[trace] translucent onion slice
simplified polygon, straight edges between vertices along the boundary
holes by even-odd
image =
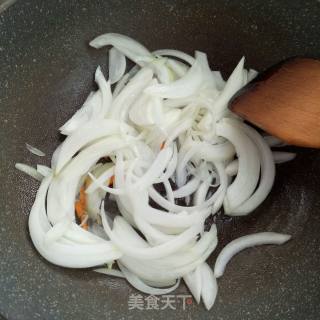
[[[217,243],[217,231],[215,226],[212,226],[211,231],[204,233],[200,240],[196,242],[193,246],[184,250],[160,259],[150,260],[140,260],[125,256],[121,257],[120,262],[141,278],[150,281],[157,279],[157,281],[171,281],[181,277],[189,273],[194,270],[205,261],[216,247]]]
[[[258,74],[258,72],[257,71],[253,69],[249,69],[247,77],[248,82],[251,82]]]
[[[144,220],[141,216],[135,214],[134,218],[135,224],[137,227],[143,234],[149,243],[153,246],[164,243],[168,241],[173,239],[174,236],[163,232],[148,222]]]
[[[162,99],[158,97],[151,96],[143,93],[130,108],[129,115],[130,120],[135,124],[139,126],[149,126],[154,124],[163,122],[162,107]],[[157,83],[156,80],[150,83]]]
[[[66,138],[61,147],[55,170],[57,175],[62,169],[70,160],[74,155],[84,147],[90,143],[94,142],[99,139],[105,137],[113,135],[118,134],[124,130],[127,132],[130,132],[134,134],[134,130],[127,125],[114,120],[104,119],[95,121],[91,121],[87,123],[80,128],[74,131],[74,133]]]
[[[122,78],[125,73],[126,67],[126,60],[125,56],[122,52],[115,48],[111,48],[109,52],[109,78],[110,84],[113,84],[117,82]]]
[[[207,56],[205,53],[198,51],[197,50],[195,54],[196,58],[196,61],[198,61],[200,65],[202,70],[203,80],[203,88],[212,90],[216,90],[216,86],[215,79],[210,69],[208,61]]]
[[[213,107],[216,114],[221,116],[217,119],[221,119],[224,116],[224,112],[227,107],[228,102],[237,91],[242,88],[243,84],[243,76],[244,60],[244,56],[239,62],[227,81],[221,93],[215,102]]]
[[[102,100],[102,96],[100,90],[90,93],[80,109],[76,111],[76,112],[64,125],[59,128],[59,131],[64,135],[70,135],[84,124],[95,117],[96,113],[97,115],[101,109]]]
[[[169,180],[167,180],[163,182],[166,192],[167,199],[172,203],[174,203],[174,193],[173,191],[170,183]]]
[[[233,157],[235,153],[235,149],[233,145],[229,142],[225,142],[220,144],[216,144],[214,145],[207,142],[200,142],[202,143],[198,143],[198,151],[192,158],[197,160],[200,159],[204,160],[208,162],[219,161],[224,161],[229,159]]]
[[[102,139],[86,148],[73,158],[69,163],[52,182],[49,189],[47,201],[48,207],[47,209],[49,218],[51,223],[56,223],[66,215],[74,218],[74,205],[75,199],[81,179],[100,158],[127,146],[127,143],[122,139],[111,137]]]
[[[188,96],[184,98],[170,99],[168,99],[164,100],[164,106],[168,108],[178,108],[185,107],[185,106],[190,104],[196,97],[194,96]]]
[[[202,204],[205,200],[210,186],[211,184],[211,178],[212,177],[208,178],[200,184],[199,188],[198,189],[194,195],[194,205],[198,205]]]
[[[169,68],[175,73],[178,78],[183,77],[186,73],[188,71],[189,67],[185,64],[177,60],[170,58],[172,59],[167,59],[166,63]]]
[[[111,106],[112,100],[112,96],[110,84],[110,81],[106,81],[106,80],[99,65],[96,71],[95,76],[95,80],[99,87],[101,94],[102,99],[101,103],[101,107],[99,111],[95,114],[95,118],[104,118],[107,114]]]
[[[111,242],[105,241],[96,243],[95,246],[78,244],[73,242],[69,245],[58,242],[53,242],[50,246],[46,246],[44,241],[46,233],[52,228],[46,216],[45,201],[47,190],[51,182],[52,176],[49,176],[44,178],[37,193],[35,201],[30,213],[29,220],[29,230],[32,241],[38,251],[45,259],[54,264],[61,266],[72,268],[85,268],[103,264],[118,259],[121,255],[121,253],[115,249]]]
[[[256,147],[249,137],[241,130],[225,119],[223,119],[217,126],[217,134],[229,140],[235,147],[239,161],[239,171],[233,183],[228,187],[227,194],[224,204],[225,213],[229,214],[251,196],[257,185],[259,178],[260,164],[259,153]]]
[[[113,91],[113,98],[116,98],[118,95],[123,89],[127,83],[129,81],[130,77],[129,73],[126,73],[117,83]]]
[[[227,177],[225,171],[224,165],[218,162],[215,162],[215,165],[217,168],[220,179],[220,185],[218,189],[211,197],[200,203],[194,206],[185,206],[187,207],[177,205],[170,202],[159,194],[153,187],[149,188],[149,194],[150,198],[154,200],[158,204],[162,207],[169,211],[174,212],[179,212],[183,211],[190,212],[188,217],[190,218],[195,214],[193,213],[198,211],[198,215],[200,214],[206,218],[210,211],[207,210],[214,204],[214,212],[220,208],[220,201],[224,199],[228,184],[227,181]],[[150,208],[150,213],[157,209]],[[161,220],[160,216],[157,220]],[[217,202],[217,204],[214,203]]]
[[[271,244],[275,244],[279,245],[283,244],[288,241],[292,237],[289,235],[282,234],[271,232],[261,232],[263,233],[258,233],[245,236],[238,238],[232,241],[222,249],[216,261],[214,272],[215,277],[218,278],[222,276],[226,267],[227,263],[231,260],[231,258],[239,252],[247,248],[259,245]]]
[[[69,135],[79,128],[87,122],[91,120],[102,119],[107,113],[111,106],[112,98],[110,83],[106,81],[100,67],[98,67],[95,74],[95,80],[99,87],[99,90],[95,92],[91,92],[81,108],[59,129],[61,133],[65,135]]]
[[[174,198],[183,198],[188,196],[194,193],[197,189],[200,183],[200,181],[198,178],[194,178],[190,180],[190,181],[180,188],[174,191],[173,194]]]
[[[150,248],[150,246],[133,228],[125,219],[120,216],[119,216],[114,219],[113,224],[113,231],[117,236],[122,237],[123,237],[132,245],[139,248]]]
[[[59,130],[68,137],[56,150],[52,158],[52,169],[38,165],[36,173],[43,179],[29,218],[29,227],[32,240],[39,253],[50,262],[61,266],[78,268],[95,267],[108,263],[109,268],[99,268],[98,272],[125,278],[137,289],[148,294],[166,294],[175,289],[182,277],[198,303],[201,296],[206,308],[210,309],[214,303],[217,292],[216,277],[222,275],[226,264],[236,252],[253,245],[265,243],[284,243],[290,236],[271,233],[263,233],[240,238],[232,242],[223,249],[217,260],[214,273],[205,262],[217,245],[217,230],[214,223],[208,233],[204,230],[206,218],[215,214],[224,204],[225,212],[230,215],[244,215],[255,209],[265,198],[271,189],[274,177],[274,157],[281,161],[291,158],[292,154],[270,152],[270,145],[279,146],[274,138],[263,138],[253,129],[245,125],[242,120],[227,109],[230,98],[257,75],[256,71],[244,69],[243,57],[226,83],[219,72],[210,70],[206,53],[196,52],[194,58],[178,50],[161,50],[151,53],[140,43],[123,35],[109,33],[98,37],[90,43],[94,47],[112,46],[109,55],[109,82],[105,78],[99,66],[95,72],[95,81],[100,89],[91,93],[80,109]],[[75,202],[83,185],[87,186],[85,216],[90,217],[88,232],[75,222]],[[108,192],[115,201],[121,215],[111,219],[111,213],[105,214],[103,201]],[[126,57],[137,64],[125,75]],[[157,191],[157,183],[163,183],[165,195]],[[177,205],[175,199],[184,198],[187,206]],[[111,269],[112,263],[117,260],[120,270]],[[117,83],[112,95],[110,84]],[[101,160],[107,157],[107,164],[100,164]],[[28,173],[34,174],[35,170],[28,168]],[[174,192],[172,182],[179,187]],[[114,185],[109,185],[112,176]],[[230,175],[237,175],[233,181]]]
[[[267,135],[265,136],[263,136],[263,137],[267,143],[270,147],[278,147],[283,146],[285,145],[283,141],[276,137]]]
[[[38,149],[27,143],[26,144],[26,148],[32,153],[38,156],[43,157],[45,156],[45,153]]]
[[[66,217],[57,223],[46,233],[44,238],[44,242],[46,246],[49,246],[56,241],[63,237],[64,234],[66,233],[70,226],[72,222],[72,221]]]
[[[118,95],[113,101],[110,113],[110,118],[126,121],[128,116],[128,112],[130,108],[135,101],[152,80],[153,74],[152,70],[149,68],[142,68],[128,83],[121,91]]]
[[[129,256],[142,259],[158,259],[164,257],[177,251],[188,244],[200,231],[202,227],[201,224],[194,225],[188,229],[180,235],[168,242],[155,247],[145,248],[138,248],[132,245],[124,236],[120,237],[113,231],[111,229],[107,220],[102,205],[101,215],[104,229],[113,243],[126,255]],[[119,220],[119,217],[114,218]]]
[[[274,163],[279,164],[287,162],[292,160],[296,157],[296,153],[287,152],[273,151],[272,154],[273,159]],[[238,160],[236,159],[232,161],[226,166],[226,172],[229,176],[233,176],[237,174],[238,170]]]
[[[151,86],[145,89],[145,93],[156,96],[163,98],[184,98],[193,94],[198,91],[203,82],[203,72],[199,61],[197,59],[188,71],[185,76],[169,84],[160,84]]]
[[[94,192],[98,189],[100,184],[102,185],[111,178],[114,174],[115,169],[113,165],[111,164],[110,163],[110,168],[108,168],[100,175],[96,178],[95,183],[91,183],[87,188],[85,193],[90,194]]]
[[[257,131],[243,123],[236,120],[229,120],[233,125],[238,127],[249,136],[256,146],[259,152],[261,167],[260,181],[258,187],[250,198],[243,203],[238,207],[233,210],[232,215],[245,215],[257,208],[265,199],[271,190],[274,182],[275,174],[275,167],[272,153],[269,147],[263,138],[259,135]]]
[[[39,165],[38,163],[37,167],[37,171],[43,176],[46,176],[52,174],[52,169],[44,165]]]
[[[173,148],[169,147],[166,147],[161,150],[154,161],[142,177],[138,179],[139,180],[130,187],[133,190],[141,190],[147,188],[156,182],[156,178],[157,180],[163,173],[163,172],[167,166],[172,157],[173,153]]]
[[[210,310],[214,304],[217,295],[218,289],[218,287],[216,279],[212,270],[207,263],[204,263],[199,267],[201,271],[201,296],[204,304],[207,310]]]
[[[15,166],[16,169],[27,174],[28,175],[39,181],[42,181],[43,177],[43,175],[39,173],[36,169],[28,165],[21,163],[16,163]]]
[[[193,57],[183,52],[178,50],[168,49],[160,49],[162,50],[157,50],[153,52],[154,55],[167,56],[169,56],[177,58],[183,60],[189,64],[192,65],[194,64],[195,60]]]
[[[155,57],[157,58],[151,59],[146,59],[147,65],[147,67],[151,68],[155,74],[160,83],[164,84],[168,84],[175,80],[176,80],[176,76],[172,70],[167,66],[166,61],[167,63],[167,58]]]
[[[59,145],[58,146],[53,153],[51,160],[51,167],[53,171],[56,167],[60,152],[62,147],[62,143]]]
[[[236,159],[232,161],[226,166],[226,174],[230,176],[235,176],[238,172],[239,163],[238,159]]]
[[[225,86],[226,83],[223,78],[220,71],[212,71],[212,74],[215,80],[216,85],[217,89],[221,91]]]
[[[230,159],[235,154],[235,150],[232,144],[228,142],[222,144],[212,145],[206,142],[196,142],[198,143],[193,143],[189,146],[183,149],[182,150],[179,155],[179,159],[176,171],[177,179],[177,185],[180,186],[184,185],[186,177],[185,172],[188,163],[191,159],[196,160],[204,160],[208,162],[224,161]]]
[[[93,271],[99,273],[120,278],[126,278],[124,274],[119,270],[106,268],[96,268],[98,269],[94,269]]]
[[[141,58],[146,57],[153,57],[149,51],[142,45],[138,42],[133,39],[123,35],[115,33],[107,33],[97,37],[88,44],[93,47],[97,49],[106,46],[111,45],[118,49],[121,52],[131,60],[138,64],[143,65],[145,64],[141,62]]]
[[[272,153],[275,163],[281,164],[292,160],[296,157],[296,153],[287,152],[273,151]]]
[[[151,295],[160,295],[167,294],[173,291],[179,286],[180,282],[180,280],[177,281],[172,287],[163,289],[162,288],[158,288],[152,287],[148,285],[142,280],[133,273],[130,271],[119,262],[118,263],[119,267],[122,272],[125,276],[128,282],[134,287],[140,291]]]
[[[193,271],[185,275],[183,278],[184,281],[187,286],[198,304],[200,303],[202,286],[202,281],[201,266],[203,265],[200,265]]]

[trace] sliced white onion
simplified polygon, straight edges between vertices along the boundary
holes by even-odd
[[[260,182],[257,188],[251,197],[241,204],[239,207],[235,208],[231,214],[236,215],[245,215],[257,208],[265,199],[271,190],[274,182],[275,174],[275,167],[273,158],[272,153],[269,147],[265,141],[257,132],[257,131],[243,123],[236,120],[230,120],[236,128],[237,127],[247,134],[248,136],[256,146],[259,152],[260,161],[261,169]]]
[[[100,109],[94,116],[95,119],[104,118],[107,114],[111,106],[112,100],[112,96],[110,84],[110,81],[106,81],[101,69],[100,66],[96,69],[95,78],[95,80],[99,87],[101,94],[101,104]]]
[[[87,188],[86,191],[87,194],[91,194],[92,193],[98,189],[99,185],[102,185],[111,178],[114,174],[115,169],[113,165],[114,164],[110,164],[110,168],[106,168],[106,169],[99,177],[95,179],[95,183],[91,183]]]
[[[60,153],[62,146],[63,143],[61,143],[55,150],[52,155],[51,162],[51,167],[53,171],[56,167],[57,163]]]
[[[233,145],[229,142],[225,142],[220,144],[216,144],[214,145],[207,142],[200,142],[202,143],[197,143],[197,151],[193,156],[192,158],[197,160],[201,159],[209,162],[216,161],[224,161],[229,159],[233,157],[235,153],[235,149]]]
[[[110,84],[113,84],[119,81],[123,76],[125,72],[126,68],[126,60],[125,56],[122,52],[115,48],[111,48],[109,52],[109,78]]]
[[[39,148],[34,147],[31,145],[27,143],[26,144],[26,148],[32,153],[36,155],[41,157],[45,156],[45,153],[38,149]]]
[[[257,71],[253,69],[249,69],[247,77],[248,77],[248,82],[250,82],[255,78],[257,77],[258,73]]]
[[[153,74],[152,70],[148,68],[142,68],[128,83],[122,90],[119,94],[113,101],[111,110],[110,115],[111,118],[120,120],[126,120],[128,115],[128,111],[133,103],[147,86],[151,82]]]
[[[214,272],[215,277],[218,278],[222,276],[226,267],[227,263],[231,260],[231,258],[239,252],[250,247],[261,245],[271,244],[275,244],[279,245],[283,244],[289,240],[290,240],[291,236],[289,235],[271,232],[261,232],[263,233],[258,233],[245,236],[238,238],[232,241],[222,249],[216,261]]]
[[[157,281],[171,281],[181,277],[196,269],[200,265],[204,262],[216,247],[217,243],[216,227],[212,226],[210,231],[204,233],[200,240],[191,247],[184,250],[160,259],[150,260],[139,260],[125,256],[121,257],[120,262],[141,278],[150,281],[157,279]]]
[[[263,137],[267,143],[270,147],[279,147],[287,145],[283,142],[283,141],[276,137],[267,135],[265,136],[263,136]]]
[[[197,207],[198,206],[204,202],[206,198],[209,188],[211,184],[211,178],[212,177],[208,178],[200,184],[200,185],[194,196],[194,203]]]
[[[133,39],[123,35],[115,33],[107,33],[97,37],[88,44],[94,48],[98,49],[105,46],[111,45],[118,49],[121,52],[131,60],[140,65],[141,58],[148,57],[152,58],[151,53],[142,45]]]
[[[225,86],[226,83],[223,78],[221,74],[221,72],[217,71],[212,71],[212,74],[215,80],[216,85],[217,89],[221,91]]]
[[[176,198],[183,198],[190,195],[195,192],[195,191],[198,187],[200,183],[200,180],[196,178],[195,178],[186,183],[185,185],[178,189],[173,192],[173,196]]]
[[[108,137],[109,138],[102,139],[86,148],[70,161],[67,167],[57,176],[53,180],[49,189],[47,201],[47,213],[51,223],[59,222],[66,214],[74,218],[74,203],[81,179],[100,158],[104,156],[108,156],[110,153],[127,146],[127,143],[118,138]]]
[[[129,73],[126,73],[117,83],[114,89],[113,94],[113,96],[115,99],[122,90],[125,86],[129,80],[130,76]]]
[[[51,182],[52,177],[49,176],[44,178],[37,193],[37,195],[29,216],[29,230],[32,241],[38,251],[45,259],[54,264],[66,267],[75,268],[85,268],[103,264],[118,259],[121,255],[110,242],[106,241],[102,242],[97,242],[96,245],[88,245],[73,243],[69,245],[58,242],[54,242],[50,246],[46,246],[44,241],[46,233],[50,230],[51,227],[47,219],[45,207],[45,201],[47,190]],[[83,230],[82,231],[89,234],[89,233]]]
[[[139,126],[148,126],[152,125],[156,123],[162,123],[162,99],[158,97],[151,96],[146,94],[142,94],[135,102],[132,106],[129,112],[129,117],[131,121],[135,124]],[[157,83],[156,79],[155,81],[151,83]]]
[[[173,59],[167,59],[166,63],[167,65],[179,78],[184,76],[188,70],[190,68],[183,63],[177,60]]]
[[[203,265],[200,265],[193,271],[187,274],[183,277],[183,279],[193,296],[198,304],[200,303],[201,294],[202,286],[202,279],[201,266]]]
[[[72,222],[68,217],[66,217],[59,222],[57,223],[50,229],[48,231],[45,235],[44,240],[45,245],[49,247],[52,244],[59,239],[62,238],[69,228]]]
[[[21,163],[16,163],[15,166],[16,169],[20,170],[20,171],[25,173],[30,176],[39,181],[42,181],[43,177],[43,175],[39,173],[36,169],[28,165]]]
[[[287,152],[273,151],[272,153],[275,163],[281,164],[292,160],[296,157],[296,153]]]
[[[44,165],[39,165],[38,163],[37,168],[38,174],[39,172],[42,176],[46,177],[45,176],[52,174],[52,169]]]
[[[175,199],[174,193],[173,191],[170,183],[169,180],[167,180],[163,182],[166,192],[167,199],[172,203],[174,203],[174,197]]]
[[[192,65],[194,64],[195,60],[193,57],[183,52],[178,50],[168,49],[160,49],[162,50],[157,50],[153,52],[154,55],[167,56],[169,56],[177,58],[183,60],[189,64]]]
[[[210,212],[209,208],[214,204],[214,211],[220,209],[220,201],[224,199],[227,187],[227,177],[225,173],[225,169],[223,165],[219,162],[215,162],[215,166],[217,167],[220,178],[220,185],[217,191],[211,197],[195,206],[189,206],[185,207],[174,204],[170,202],[159,194],[154,188],[149,188],[149,194],[150,198],[154,200],[158,204],[162,207],[169,211],[174,212],[180,212],[183,210],[191,213],[184,220],[188,221],[181,222],[184,227],[185,223],[192,223],[192,219],[195,214],[198,214],[198,221],[200,213],[206,218]],[[161,223],[161,217],[154,217],[154,221]],[[156,214],[156,209],[150,208],[149,215],[154,211]],[[168,221],[174,218],[167,217],[166,222],[170,222]],[[185,217],[181,215],[179,220]],[[142,206],[140,209],[142,210]],[[178,224],[178,220],[176,223]]]
[[[60,132],[65,135],[69,135],[79,128],[88,121],[100,116],[101,118],[102,99],[102,95],[100,90],[93,92],[91,92],[82,106],[63,126],[59,128]]]
[[[274,151],[272,152],[273,160],[276,164],[279,164],[287,162],[292,160],[296,157],[296,153],[286,152]],[[226,172],[229,176],[233,176],[237,174],[238,170],[238,164],[239,164],[237,159],[235,159],[226,166]]]
[[[199,267],[201,271],[201,296],[204,304],[207,310],[210,310],[214,304],[217,295],[218,289],[218,287],[216,279],[212,270],[207,263],[204,263]]]
[[[251,196],[257,185],[259,178],[260,162],[258,150],[249,137],[238,128],[224,119],[217,126],[217,134],[224,137],[232,142],[235,147],[239,161],[239,172],[232,184],[228,188],[227,195],[224,204],[225,212],[229,214]]]
[[[155,183],[157,178],[161,177],[170,160],[172,157],[173,153],[173,149],[169,147],[166,147],[161,150],[156,158],[146,173],[134,184],[130,187],[134,190],[146,188]]]
[[[94,47],[113,46],[109,52],[109,82],[105,78],[99,66],[94,75],[99,90],[90,93],[83,105],[59,130],[68,137],[56,148],[51,161],[51,168],[40,165],[35,169],[23,164],[16,164],[17,168],[37,178],[42,181],[29,217],[29,228],[32,241],[41,255],[50,262],[65,267],[85,268],[107,265],[94,271],[123,278],[140,291],[154,295],[172,293],[182,277],[199,304],[201,296],[207,310],[213,306],[218,289],[216,278],[222,274],[226,264],[235,253],[249,246],[266,243],[284,243],[290,236],[271,233],[262,233],[240,238],[232,242],[223,249],[217,260],[214,273],[205,262],[216,247],[218,239],[216,225],[212,225],[209,231],[205,231],[207,218],[217,213],[223,205],[227,215],[245,215],[252,211],[266,198],[272,187],[274,176],[274,160],[283,161],[291,159],[294,155],[286,152],[271,152],[269,147],[282,145],[273,137],[263,137],[226,108],[233,95],[256,76],[257,71],[244,69],[244,57],[239,63],[227,81],[223,80],[220,72],[211,70],[205,53],[195,51],[195,58],[178,50],[161,50],[151,53],[142,45],[129,37],[113,33],[107,33],[96,38],[89,44]],[[104,201],[108,193],[121,213],[112,220],[110,204],[106,201],[107,215],[104,211]],[[75,209],[79,212],[79,205],[84,207],[80,225],[76,223]],[[126,74],[126,57],[137,64]],[[40,151],[27,144],[31,152],[42,155]],[[120,270],[111,269],[114,262],[118,263]],[[183,199],[186,205],[180,205],[176,199]],[[117,83],[112,94],[110,86]],[[159,183],[164,190],[158,191]]]
[[[152,287],[148,285],[133,273],[131,272],[119,262],[118,263],[119,267],[122,272],[125,276],[128,282],[134,287],[140,291],[151,295],[162,295],[167,294],[173,291],[179,286],[180,282],[180,280],[177,281],[172,287],[168,288],[165,289]]]
[[[195,93],[200,87],[203,81],[202,69],[200,64],[197,59],[188,71],[185,76],[169,84],[160,84],[151,86],[145,89],[145,93],[163,98],[184,98]]]
[[[227,107],[227,105],[229,101],[232,97],[243,85],[243,76],[244,60],[244,56],[239,62],[227,81],[221,93],[216,101],[213,106],[215,111],[220,119],[223,115],[224,117],[224,112]]]
[[[120,278],[126,278],[124,274],[119,270],[106,268],[96,268],[98,269],[94,269],[93,271],[99,273]]]
[[[55,171],[57,175],[61,170],[72,157],[85,146],[101,138],[117,134],[124,131],[134,133],[134,130],[127,125],[121,124],[116,120],[102,119],[100,120],[92,121],[88,122],[80,128],[74,131],[74,133],[66,138],[61,147],[57,161]]]
[[[151,68],[156,76],[160,83],[165,84],[171,83],[172,81],[176,80],[176,76],[175,75],[170,68],[168,68],[167,64],[166,66],[167,58],[163,58],[157,57],[153,59],[148,58],[143,60],[145,60],[147,64],[147,67]]]
[[[156,247],[144,248],[138,248],[134,246],[130,243],[126,243],[125,238],[122,238],[112,231],[106,219],[102,207],[102,213],[101,215],[104,228],[109,237],[112,241],[125,255],[137,258],[144,259],[158,259],[164,257],[177,251],[188,244],[201,230],[201,225],[196,225],[187,230],[183,233],[172,240],[166,243],[164,243]],[[117,216],[115,219],[119,219]]]
[[[238,172],[239,163],[238,159],[236,159],[232,161],[226,166],[226,174],[230,176],[235,176]]]

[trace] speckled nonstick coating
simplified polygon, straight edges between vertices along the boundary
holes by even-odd
[[[106,277],[87,270],[74,270],[57,267],[47,263],[34,249],[27,232],[27,216],[33,202],[38,183],[14,169],[14,162],[39,163],[48,164],[52,152],[60,140],[57,129],[81,104],[93,85],[93,74],[97,64],[101,64],[106,72],[106,56],[104,50],[97,51],[88,47],[88,41],[97,35],[107,32],[119,32],[136,38],[151,49],[164,48],[177,48],[191,53],[195,48],[207,52],[212,66],[229,74],[243,54],[247,59],[247,65],[260,70],[287,57],[298,55],[320,56],[320,1],[123,1],[19,1],[0,15],[0,125],[1,157],[0,176],[0,313],[9,320],[28,319],[212,319],[234,320],[245,319],[318,320],[320,315],[320,193],[320,151],[297,149],[297,159],[286,165],[278,165],[275,186],[265,203],[248,217],[229,221],[224,224],[220,237],[219,251],[223,244],[241,235],[264,230],[289,233],[294,237],[286,246],[268,246],[251,249],[236,256],[228,266],[225,275],[219,282],[219,293],[216,303],[210,313],[201,305],[190,305],[184,312],[180,306],[175,310],[128,310],[128,296],[136,291],[123,280]],[[26,141],[46,151],[47,155],[44,160],[32,155],[25,148]],[[188,293],[182,284],[176,292]],[[216,253],[210,261],[212,266]]]

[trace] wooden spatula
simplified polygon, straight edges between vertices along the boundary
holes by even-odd
[[[295,58],[279,64],[269,69],[238,93],[231,102],[229,107],[232,111],[271,134],[292,145],[308,147],[320,148],[320,60],[305,58]]]

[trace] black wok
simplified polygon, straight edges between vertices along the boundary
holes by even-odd
[[[288,164],[278,166],[275,186],[264,204],[248,217],[226,221],[221,232],[219,251],[223,245],[235,237],[257,231],[277,231],[291,234],[294,238],[287,245],[280,247],[265,246],[243,252],[233,259],[219,283],[219,294],[215,305],[209,313],[202,305],[190,304],[184,311],[180,305],[174,310],[128,310],[129,295],[137,292],[123,280],[103,276],[88,270],[65,269],[49,264],[34,250],[28,234],[27,219],[38,184],[14,169],[15,162],[34,164],[40,161],[26,150],[25,141],[38,146],[49,155],[41,163],[49,164],[50,155],[60,141],[56,130],[81,104],[92,87],[94,70],[99,63],[107,73],[105,51],[88,48],[88,41],[104,32],[119,32],[137,39],[151,49],[175,48],[192,53],[195,48],[207,52],[212,66],[228,75],[243,54],[247,59],[247,65],[259,70],[288,57],[299,55],[320,56],[320,1],[267,1],[263,0],[241,1],[121,1],[105,1],[63,0],[58,1],[20,0],[0,13],[0,134],[1,148],[0,177],[0,314],[8,320],[51,319],[220,319],[226,320],[243,319],[317,320],[320,316],[320,185],[320,152],[316,150],[297,149],[298,157]],[[182,284],[174,294],[189,294]]]

